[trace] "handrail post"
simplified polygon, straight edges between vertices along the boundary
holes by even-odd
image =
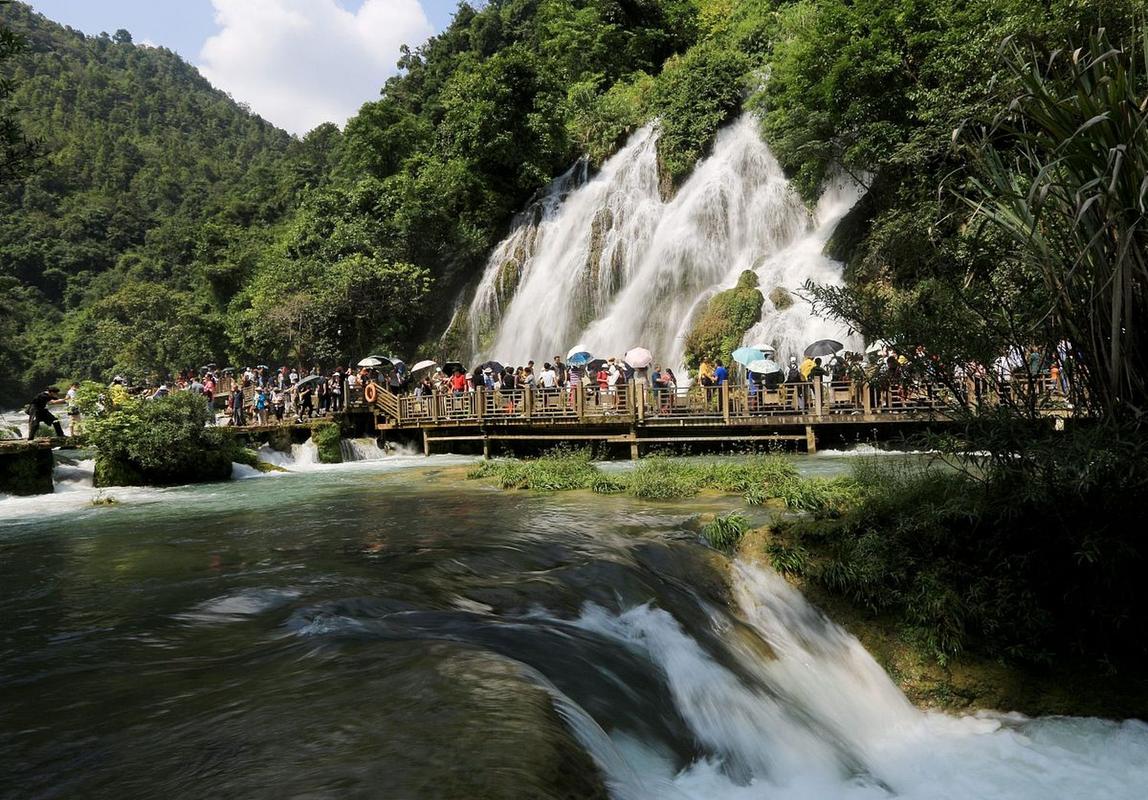
[[[644,422],[645,398],[644,384],[640,384],[632,381],[629,385],[634,397],[634,403],[636,411],[636,415],[638,423]],[[640,391],[639,386],[643,387]]]
[[[481,422],[483,418],[483,413],[485,409],[485,386],[479,386],[475,388],[474,400],[475,404],[474,413],[477,419]]]
[[[720,398],[721,404],[723,421],[727,426],[730,422],[730,407],[729,386],[728,382],[723,382],[720,386]]]
[[[872,384],[868,381],[864,381],[862,384],[862,398],[863,412],[867,415],[871,414],[872,410]]]
[[[814,396],[814,402],[815,406],[814,411],[816,417],[821,418],[823,414],[823,408],[822,404],[823,400],[823,382],[819,377],[813,382]]]
[[[575,406],[577,418],[580,422],[584,420],[585,402],[585,388],[580,381],[578,385],[572,388],[575,394]]]
[[[533,408],[533,391],[531,386],[527,385],[524,390],[523,413],[523,417],[528,420],[531,419]]]

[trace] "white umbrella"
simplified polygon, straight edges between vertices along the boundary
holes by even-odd
[[[753,348],[759,350],[768,355],[776,353],[776,348],[769,344],[755,344],[750,346]]]
[[[358,362],[357,366],[362,367],[373,368],[381,366],[383,362],[381,359],[375,356],[369,356],[362,359]]]
[[[428,359],[417,362],[411,369],[411,373],[412,375],[420,372],[424,370],[431,369],[437,366],[437,362]]]
[[[569,350],[566,357],[568,359],[573,358],[576,354],[581,353],[590,352],[588,348],[582,344],[578,344]]]
[[[653,360],[653,356],[648,349],[640,347],[634,347],[625,354],[624,359],[625,363],[634,368],[639,369],[649,367]]]
[[[761,359],[749,363],[746,367],[748,372],[760,374],[770,374],[782,372],[782,367],[774,361],[770,359]]]

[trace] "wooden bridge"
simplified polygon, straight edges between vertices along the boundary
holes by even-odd
[[[376,428],[384,435],[401,431],[421,433],[424,452],[429,455],[434,447],[458,442],[481,442],[484,454],[489,456],[492,442],[595,443],[629,446],[631,458],[639,457],[642,446],[657,445],[794,442],[815,453],[820,439],[874,433],[873,428],[886,428],[886,432],[951,422],[959,400],[950,389],[939,384],[923,383],[889,387],[863,383],[815,381],[782,385],[776,389],[751,392],[747,386],[733,386],[656,389],[635,382],[605,389],[595,387],[503,390],[478,388],[474,391],[421,397],[395,395],[380,387],[375,387]],[[966,397],[992,404],[1000,400],[970,381]],[[1054,387],[1042,380],[1032,385],[1051,398]]]

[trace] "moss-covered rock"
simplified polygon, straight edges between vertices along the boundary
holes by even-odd
[[[96,488],[115,486],[172,486],[208,482],[225,481],[231,478],[234,452],[230,450],[214,450],[204,449],[196,459],[182,460],[178,463],[167,466],[144,468],[129,460],[97,454],[93,482]]]
[[[791,307],[795,302],[790,292],[783,287],[776,287],[770,291],[768,296],[771,303],[777,311],[783,311]]]
[[[337,423],[330,421],[319,421],[312,426],[312,440],[317,447],[319,463],[329,464],[342,463],[341,430]]]
[[[280,472],[289,472],[282,467],[261,460],[255,451],[247,448],[238,448],[233,455],[234,462],[251,467],[263,473]]]
[[[46,447],[30,446],[17,448],[0,450],[0,494],[27,496],[51,493],[53,489],[52,475],[54,463],[51,449]]]
[[[733,350],[737,348],[748,329],[759,321],[764,298],[757,286],[758,280],[754,272],[747,270],[741,275],[735,288],[718,293],[711,297],[703,311],[695,318],[685,339],[685,361],[689,368],[696,369],[703,358],[728,360]]]

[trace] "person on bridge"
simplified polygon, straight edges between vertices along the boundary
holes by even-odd
[[[36,395],[28,406],[28,441],[32,441],[36,436],[37,429],[41,423],[54,427],[55,435],[61,439],[64,435],[61,425],[55,416],[48,410],[48,406],[64,404],[65,400],[59,396],[59,389],[54,386],[50,386],[42,392]]]

